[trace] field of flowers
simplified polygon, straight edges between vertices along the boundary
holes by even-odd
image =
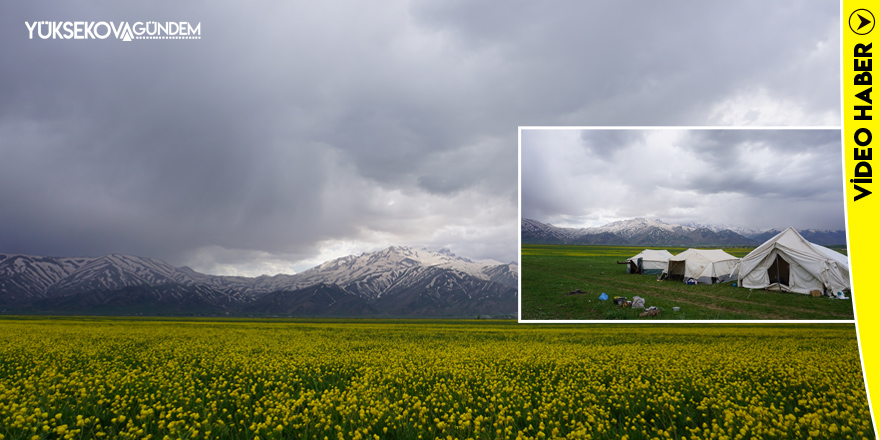
[[[537,326],[509,322],[423,321],[398,322],[356,321],[307,322],[89,319],[0,319],[0,439],[111,438],[214,438],[419,439],[570,438],[607,439],[874,438],[860,367],[854,325],[623,325]]]

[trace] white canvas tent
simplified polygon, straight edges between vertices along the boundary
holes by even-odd
[[[718,282],[725,282],[735,278],[735,272],[739,259],[719,249],[695,249],[691,248],[670,258],[667,267],[662,273],[669,278],[682,278],[685,282],[690,279],[694,279],[698,284],[712,284]]]
[[[666,250],[658,250],[646,249],[638,254],[626,260],[628,264],[627,269],[627,273],[642,274],[661,274],[666,267],[667,262],[673,255]]]
[[[752,288],[787,291],[808,294],[814,290],[831,294],[850,288],[848,257],[830,249],[808,242],[793,228],[789,227],[754,250],[741,260],[739,271],[739,285],[746,288]]]

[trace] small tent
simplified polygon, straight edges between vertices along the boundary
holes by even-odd
[[[691,279],[700,284],[710,284],[729,281],[735,278],[735,272],[739,259],[719,249],[695,249],[691,248],[670,258],[663,274],[671,279],[681,279],[686,282]]]
[[[794,292],[805,294],[815,291],[831,294],[850,288],[848,257],[825,247],[808,242],[793,228],[789,227],[755,249],[741,260],[739,271],[739,285],[743,287]]]
[[[627,264],[627,273],[636,274],[660,274],[666,266],[668,259],[673,255],[666,250],[657,250],[645,249],[640,253],[626,260]]]

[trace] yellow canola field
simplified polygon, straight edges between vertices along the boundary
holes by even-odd
[[[0,439],[151,438],[202,438],[429,439],[562,438],[609,439],[874,438],[864,390],[854,325],[617,325],[539,326],[497,322],[427,321],[395,322],[361,321],[324,322],[92,320],[0,320]]]

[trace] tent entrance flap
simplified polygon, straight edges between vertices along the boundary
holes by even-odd
[[[643,274],[643,258],[640,257],[634,260],[630,259],[628,263],[627,273],[636,274]]]
[[[790,264],[778,254],[777,254],[774,261],[767,270],[770,284],[778,284],[787,287],[789,286],[790,268]]]
[[[685,274],[686,264],[684,260],[680,261],[669,261],[668,266],[668,277],[671,279],[683,279]]]

